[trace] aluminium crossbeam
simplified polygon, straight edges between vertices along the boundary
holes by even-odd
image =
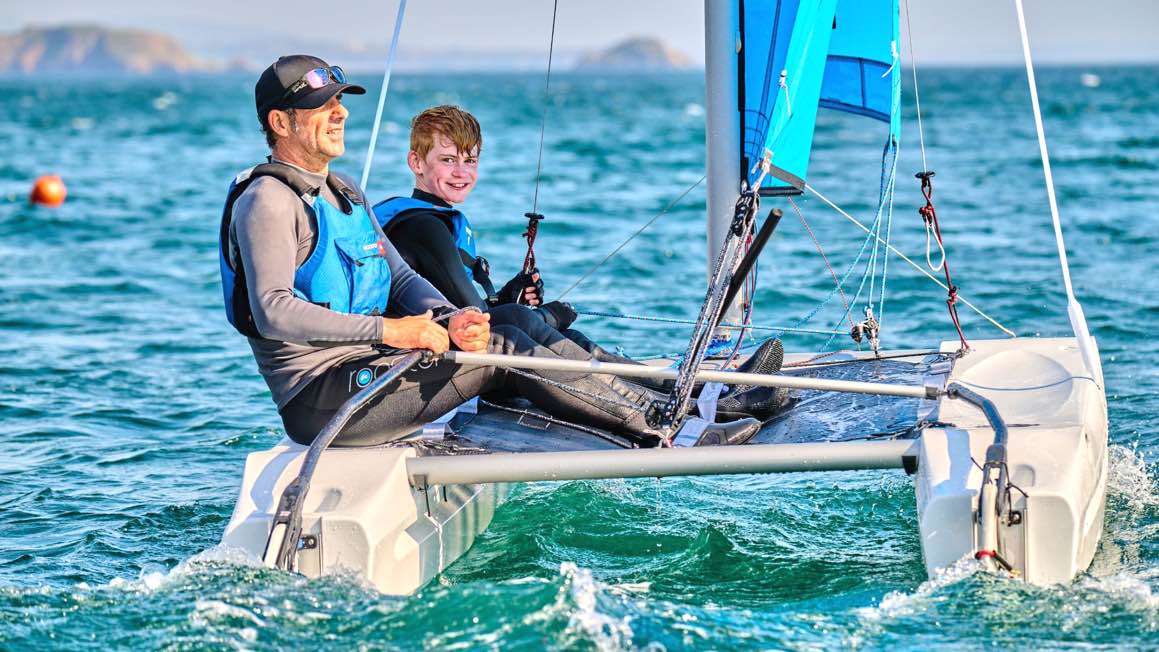
[[[936,400],[943,392],[940,388],[929,386],[920,386],[814,378],[772,374],[752,374],[729,371],[701,370],[695,375],[698,380],[708,382],[719,382],[733,385],[762,386],[894,396]],[[631,377],[659,379],[675,379],[679,369],[638,364],[612,363],[539,357],[449,351],[441,355],[443,360],[458,364],[517,368],[531,370],[600,373]]]
[[[709,447],[555,452],[541,453],[501,453],[478,455],[414,457],[407,460],[408,473],[412,485],[421,488],[429,485],[468,484],[706,475],[722,475],[905,468],[913,471],[921,445],[918,440],[871,441],[742,445]]]

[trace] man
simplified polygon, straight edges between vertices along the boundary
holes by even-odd
[[[257,115],[272,152],[268,163],[241,173],[231,187],[222,216],[220,255],[227,316],[236,329],[246,335],[291,439],[303,444],[311,442],[342,404],[410,348],[443,353],[452,345],[464,350],[586,360],[591,356],[541,323],[523,330],[509,324],[489,326],[490,316],[479,311],[459,311],[403,262],[366,210],[365,196],[348,178],[330,172],[329,163],[344,153],[344,127],[348,114],[341,96],[366,93],[362,87],[347,83],[342,70],[312,56],[294,55],[281,58],[263,72],[255,87]],[[547,412],[615,432],[642,446],[656,445],[659,434],[648,426],[643,415],[651,397],[644,389],[609,376],[593,374],[520,374],[490,367],[465,367],[443,363],[410,370],[353,418],[336,440],[336,445],[368,445],[396,439],[481,393],[523,395]],[[739,422],[707,430],[703,443],[727,443],[752,436],[759,424]]]
[[[414,189],[410,197],[393,197],[374,206],[374,215],[404,260],[457,307],[502,308],[493,314],[493,323],[510,321],[524,329],[533,314],[603,362],[634,363],[632,359],[609,352],[570,326],[577,316],[571,305],[556,301],[543,304],[543,283],[537,270],[518,274],[496,292],[490,278],[490,267],[486,259],[478,255],[475,237],[467,216],[454,206],[465,201],[473,190],[478,178],[482,141],[480,124],[472,114],[456,106],[442,105],[425,109],[412,119],[407,163],[414,176]],[[753,416],[767,421],[787,404],[788,393],[770,388],[740,388],[747,391],[730,391],[718,401],[717,416],[725,420]],[[783,352],[778,340],[770,340],[753,354],[737,371],[770,374],[779,370]],[[660,391],[669,392],[671,383],[635,381]],[[535,307],[533,312],[512,307],[516,302]],[[480,296],[472,281],[481,285],[486,296]]]

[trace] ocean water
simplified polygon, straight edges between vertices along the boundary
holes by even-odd
[[[243,555],[216,547],[236,497],[244,456],[278,441],[280,422],[245,345],[223,320],[215,248],[220,207],[229,177],[266,153],[252,110],[252,80],[238,77],[107,82],[5,80],[0,87],[0,430],[0,649],[810,649],[1159,648],[1159,393],[1154,338],[1159,320],[1156,231],[1159,219],[1159,68],[1049,68],[1040,72],[1041,94],[1076,289],[1101,348],[1111,420],[1111,468],[1106,527],[1092,568],[1069,584],[1043,588],[1002,580],[965,562],[930,580],[923,571],[910,482],[901,472],[589,482],[527,486],[506,505],[471,552],[412,598],[382,597],[354,577],[305,578],[261,568]],[[588,313],[625,313],[677,320],[695,318],[704,289],[704,103],[700,76],[599,77],[562,74],[552,80],[538,208],[546,214],[537,249],[551,299],[691,186],[687,196],[566,297]],[[923,70],[921,91],[926,153],[955,280],[965,297],[1020,335],[1066,335],[1068,324],[1024,74],[1018,70]],[[478,114],[485,132],[480,185],[467,206],[498,276],[505,279],[521,262],[522,215],[532,204],[543,89],[541,76],[395,77],[368,192],[375,199],[410,191],[404,156],[409,115],[432,103],[457,102]],[[802,222],[789,210],[761,264],[755,322],[830,331],[842,321],[840,297]],[[883,134],[878,123],[830,113],[820,123],[810,182],[857,217],[873,220]],[[925,347],[956,337],[945,313],[943,291],[893,256],[884,283],[884,346]],[[925,239],[914,172],[923,167],[911,94],[907,96],[891,239],[914,260],[924,262]],[[587,316],[580,323],[589,334],[637,355],[680,350],[691,328],[685,324]],[[814,198],[797,202],[839,276],[845,276],[863,246],[861,233]],[[368,97],[349,99],[348,153],[335,167],[358,176],[369,139],[376,85]],[[61,173],[70,197],[59,209],[30,207],[25,200],[33,177]],[[787,333],[789,350],[849,348],[847,335]],[[988,321],[962,307],[968,338],[1002,337]],[[863,273],[853,266],[844,291],[855,296]]]

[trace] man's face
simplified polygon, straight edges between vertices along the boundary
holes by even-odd
[[[416,187],[420,190],[433,194],[451,204],[456,204],[465,201],[475,185],[478,171],[478,148],[469,153],[461,152],[451,140],[442,134],[436,133],[432,149],[421,159],[413,149],[408,156],[408,163],[416,178]]]
[[[315,109],[295,109],[286,134],[280,138],[279,145],[283,145],[299,159],[308,162],[320,162],[325,163],[344,154],[344,124],[349,114],[348,110],[341,104],[341,94],[333,96],[325,105]]]

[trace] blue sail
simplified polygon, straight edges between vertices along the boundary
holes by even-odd
[[[742,103],[742,176],[752,185],[760,175],[759,163],[768,153],[771,158],[771,175],[762,182],[761,194],[796,194],[804,188],[814,136],[817,110],[821,107],[862,115],[890,124],[886,142],[887,155],[895,147],[899,135],[900,69],[898,62],[898,0],[739,0],[742,45],[739,63],[740,99]]]

